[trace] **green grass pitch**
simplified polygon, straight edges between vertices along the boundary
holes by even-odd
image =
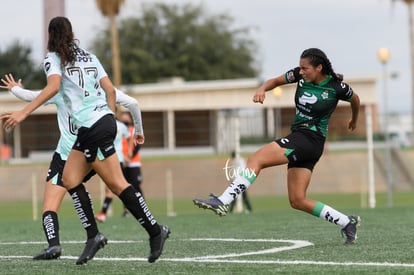
[[[191,199],[175,199],[174,204],[175,216],[167,216],[165,202],[161,200],[147,200],[153,213],[160,223],[166,224],[171,228],[172,234],[166,243],[164,253],[156,263],[150,264],[146,261],[149,251],[148,236],[132,217],[124,218],[120,217],[122,210],[119,200],[114,200],[113,215],[103,224],[99,224],[100,229],[109,239],[108,245],[97,253],[94,259],[83,266],[76,266],[75,261],[82,251],[85,240],[85,234],[69,200],[65,200],[60,211],[60,233],[63,250],[62,259],[50,261],[34,261],[30,258],[46,246],[45,239],[40,220],[32,221],[31,203],[17,202],[0,202],[0,274],[217,274],[414,274],[414,260],[412,247],[414,238],[414,201],[412,192],[394,193],[394,207],[390,208],[386,207],[386,194],[378,194],[377,199],[377,209],[360,208],[360,194],[313,195],[309,197],[320,200],[348,214],[356,214],[362,216],[362,224],[358,233],[358,241],[355,245],[344,246],[339,227],[309,215],[289,208],[286,196],[252,197],[253,212],[249,214],[234,214],[224,217],[218,217],[211,212],[194,206]],[[95,209],[99,209],[99,202],[96,202]]]

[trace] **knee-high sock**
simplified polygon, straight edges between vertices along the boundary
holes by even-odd
[[[88,192],[85,188],[83,184],[79,184],[78,186],[68,191],[72,198],[75,209],[85,230],[86,230],[88,239],[95,237],[98,233],[98,229],[97,224],[95,220],[94,215],[92,203]]]
[[[223,204],[227,205],[231,203],[233,201],[241,194],[246,191],[255,180],[257,176],[253,173],[255,172],[250,172],[247,168],[241,172],[239,176],[236,177],[219,198],[219,199]]]
[[[313,210],[312,215],[319,217],[327,221],[342,226],[340,227],[345,227],[349,222],[350,220],[348,216],[334,209],[333,208],[318,201],[315,206]]]
[[[53,246],[60,245],[59,232],[59,226],[57,213],[53,211],[45,211],[42,216],[43,224],[43,228],[49,247]]]
[[[119,197],[122,201],[124,205],[129,211],[145,229],[151,237],[160,234],[160,229],[154,217],[151,213],[144,199],[141,194],[135,190],[131,185],[124,190],[123,190]]]

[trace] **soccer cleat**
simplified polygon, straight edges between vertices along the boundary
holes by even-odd
[[[106,214],[102,212],[100,213],[99,214],[95,216],[95,218],[98,222],[103,223],[106,221]]]
[[[55,245],[57,246],[52,246],[45,249],[41,252],[32,258],[35,260],[45,260],[58,259],[61,255],[61,246],[59,245]]]
[[[101,233],[99,233],[93,238],[91,238],[87,240],[86,245],[81,255],[76,262],[77,265],[81,265],[92,259],[95,255],[98,250],[106,245],[108,241],[106,237]]]
[[[193,200],[194,204],[200,207],[200,208],[209,209],[213,211],[218,215],[221,216],[226,216],[229,211],[229,205],[226,205],[221,202],[215,195],[211,194],[210,193],[211,199],[199,199],[197,198]]]
[[[160,227],[160,234],[156,236],[149,239],[150,245],[150,254],[148,258],[148,262],[152,263],[156,261],[160,256],[162,253],[164,244],[171,232],[169,228],[167,226],[163,225],[159,225]]]
[[[360,224],[361,219],[360,218],[359,216],[349,216],[350,221],[345,227],[341,229],[341,233],[344,238],[345,235],[346,239],[344,244],[352,244],[356,241],[357,237],[357,228]]]

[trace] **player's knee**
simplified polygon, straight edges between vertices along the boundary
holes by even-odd
[[[70,176],[65,176],[65,174],[63,174],[62,178],[63,186],[68,190],[75,188],[79,183],[79,181],[76,185],[76,183],[73,183],[73,181]]]
[[[289,201],[290,205],[293,209],[302,210],[304,207],[304,199],[298,198],[290,198]]]

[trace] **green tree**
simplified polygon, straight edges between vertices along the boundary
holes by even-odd
[[[119,26],[119,39],[122,69],[122,78],[124,83],[141,83],[155,82],[161,78],[179,76],[187,80],[207,80],[255,77],[259,74],[254,56],[256,49],[256,44],[249,36],[250,29],[246,27],[234,29],[229,29],[234,20],[228,15],[221,14],[209,16],[201,5],[195,6],[190,4],[178,5],[169,5],[161,3],[142,5],[142,15],[122,20]],[[112,71],[110,37],[109,27],[99,34],[93,43],[93,48],[108,72]]]
[[[22,45],[19,41],[14,41],[3,51],[0,50],[0,76],[4,76],[5,74],[12,73],[16,79],[22,79],[24,84],[26,88],[33,89],[39,89],[45,86],[45,77],[41,63],[35,64],[31,58],[32,51],[29,45]]]

